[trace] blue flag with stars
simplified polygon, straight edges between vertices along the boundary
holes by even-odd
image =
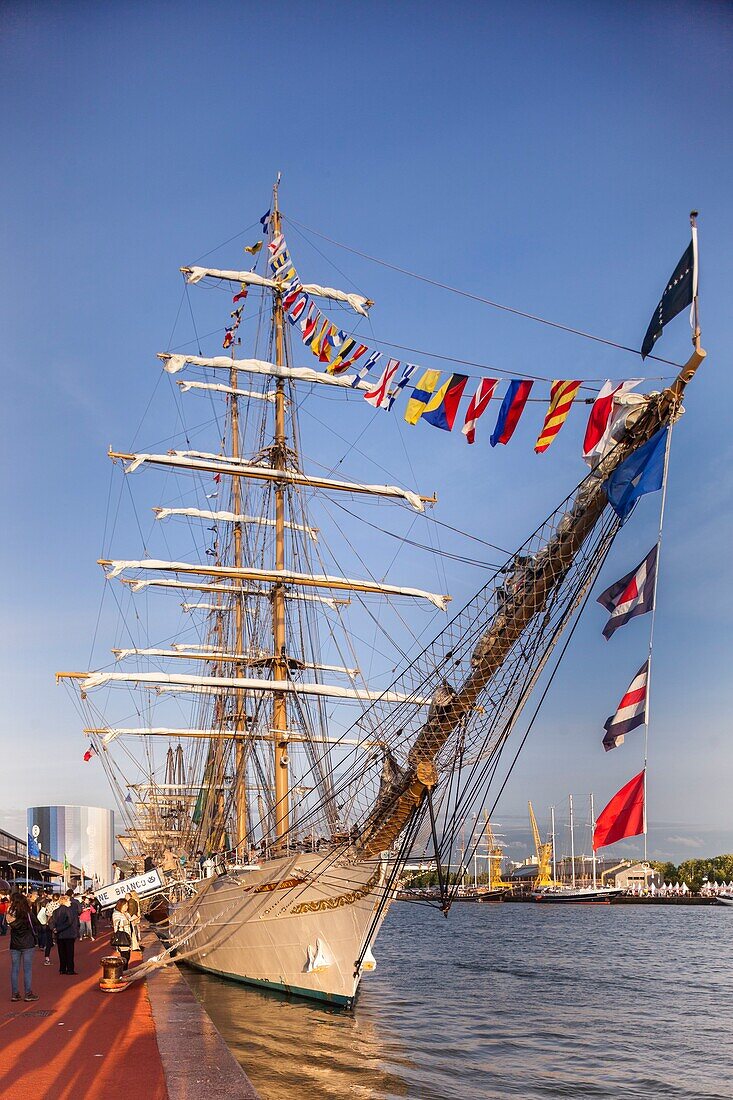
[[[641,349],[642,360],[648,355],[661,335],[665,325],[687,306],[691,304],[697,291],[696,252],[693,241],[691,241],[671,276],[651,319]]]

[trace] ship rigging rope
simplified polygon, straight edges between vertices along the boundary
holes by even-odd
[[[484,727],[482,742],[477,753],[475,742],[472,746],[472,771],[474,775],[479,764],[486,761],[485,752],[489,739],[496,737],[487,766],[491,767],[497,749],[506,738],[518,715],[521,704],[534,683],[544,661],[534,665],[530,654],[529,658],[522,656],[522,661],[504,684],[497,685],[501,693],[501,698],[493,700],[493,716],[489,719],[488,728]],[[613,520],[600,529],[596,544],[581,568],[577,579],[566,594],[558,593],[558,618],[552,629],[554,637],[545,647],[545,626],[541,628],[536,638],[528,640],[532,650],[546,649],[550,653],[564,624],[577,607],[601,564],[608,538],[616,535]],[[341,776],[340,789],[349,781],[349,776]],[[454,761],[449,770],[456,775],[456,760],[454,747]],[[385,742],[395,744],[394,737],[387,735]],[[485,766],[479,779],[484,779],[487,773]],[[461,746],[459,764],[463,763]],[[513,707],[507,714],[506,705]],[[465,790],[460,802],[465,801]],[[451,815],[455,817],[460,807]],[[500,730],[495,728],[500,722]]]
[[[493,815],[501,795],[532,729],[579,622],[592,590],[592,581],[601,569],[620,527],[614,516],[602,534],[595,554],[588,559],[580,583],[580,591],[585,590],[580,601],[576,601],[570,613],[576,616],[552,669],[502,784],[489,811],[489,816]],[[495,778],[503,751],[508,741],[508,734],[513,726],[515,715],[512,715],[506,732],[498,741],[492,753],[486,760],[481,770],[477,774],[476,767],[481,761],[480,754],[469,776],[472,787],[465,783],[463,793],[454,807],[452,816],[453,840],[457,839],[458,822],[467,820],[468,814],[480,795],[485,799]],[[474,846],[467,851],[468,859],[472,858],[478,846],[478,842],[474,837]],[[558,638],[563,626],[561,621],[556,628],[552,646]]]
[[[480,303],[495,309],[509,313],[579,337],[639,356],[640,350],[606,338],[495,301],[472,292],[458,288],[386,261],[338,241],[281,213],[282,219],[306,232],[311,233],[333,245],[367,260],[421,282]],[[648,358],[680,369],[684,364],[650,354]]]
[[[471,360],[402,344],[376,337],[370,317],[369,322],[371,335],[367,338],[376,344],[417,355],[473,368],[508,378],[522,378],[540,382],[549,383],[554,380],[547,376],[519,371],[515,368],[505,368],[479,361]],[[318,395],[321,400],[351,400],[360,395],[360,391],[351,392],[346,388],[342,393],[332,398],[324,394]],[[672,373],[663,376],[636,375],[640,382],[668,381]],[[198,340],[190,340],[168,349],[171,352],[181,352],[190,347],[199,345]],[[600,387],[584,384],[595,382],[602,383],[606,378],[585,378],[582,389],[596,392]],[[364,320],[360,319],[348,328],[351,336],[358,335],[359,326]],[[202,335],[201,340],[221,335],[222,329],[218,328]],[[546,403],[546,398],[529,397],[530,402]],[[672,361],[658,359],[663,363],[668,363],[672,366],[678,366]],[[306,401],[312,394],[310,390],[300,401]],[[472,378],[480,378],[484,375],[468,374]],[[221,289],[228,293],[228,286]],[[586,403],[592,402],[592,398],[587,398]],[[648,359],[659,358],[649,355]],[[204,284],[196,284],[203,289]]]

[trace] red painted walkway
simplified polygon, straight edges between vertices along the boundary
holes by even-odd
[[[111,954],[109,926],[105,921],[96,942],[78,941],[76,945],[76,976],[60,976],[56,948],[52,952],[52,966],[43,966],[43,951],[36,951],[33,968],[33,986],[39,1001],[11,1003],[9,935],[0,939],[0,1097],[4,1100],[104,1100],[120,1095],[129,1100],[167,1100],[168,1095],[145,981],[137,982],[118,994],[103,993],[98,986],[103,955]]]

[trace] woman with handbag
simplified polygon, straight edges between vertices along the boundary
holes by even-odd
[[[20,893],[14,893],[11,898],[7,914],[7,921],[10,928],[11,980],[11,1001],[17,1002],[21,1000],[19,989],[19,974],[22,962],[25,994],[25,1001],[34,1001],[39,998],[32,990],[32,966],[34,953],[37,945],[37,923],[27,898]]]
[[[124,965],[124,971],[128,970],[133,939],[132,934],[132,927],[128,911],[129,906],[126,899],[121,899],[116,905],[112,915],[113,930],[111,938],[111,946],[115,948],[122,958]]]

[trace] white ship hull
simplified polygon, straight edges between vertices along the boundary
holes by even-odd
[[[385,864],[350,862],[319,853],[294,855],[270,861],[253,870],[246,869],[198,882],[194,896],[171,907],[170,934],[184,960],[200,969],[238,981],[350,1007],[356,995],[362,973],[375,967],[369,950],[359,969],[355,963],[373,943],[390,902],[383,908],[377,927],[372,927],[378,904],[384,896]]]

